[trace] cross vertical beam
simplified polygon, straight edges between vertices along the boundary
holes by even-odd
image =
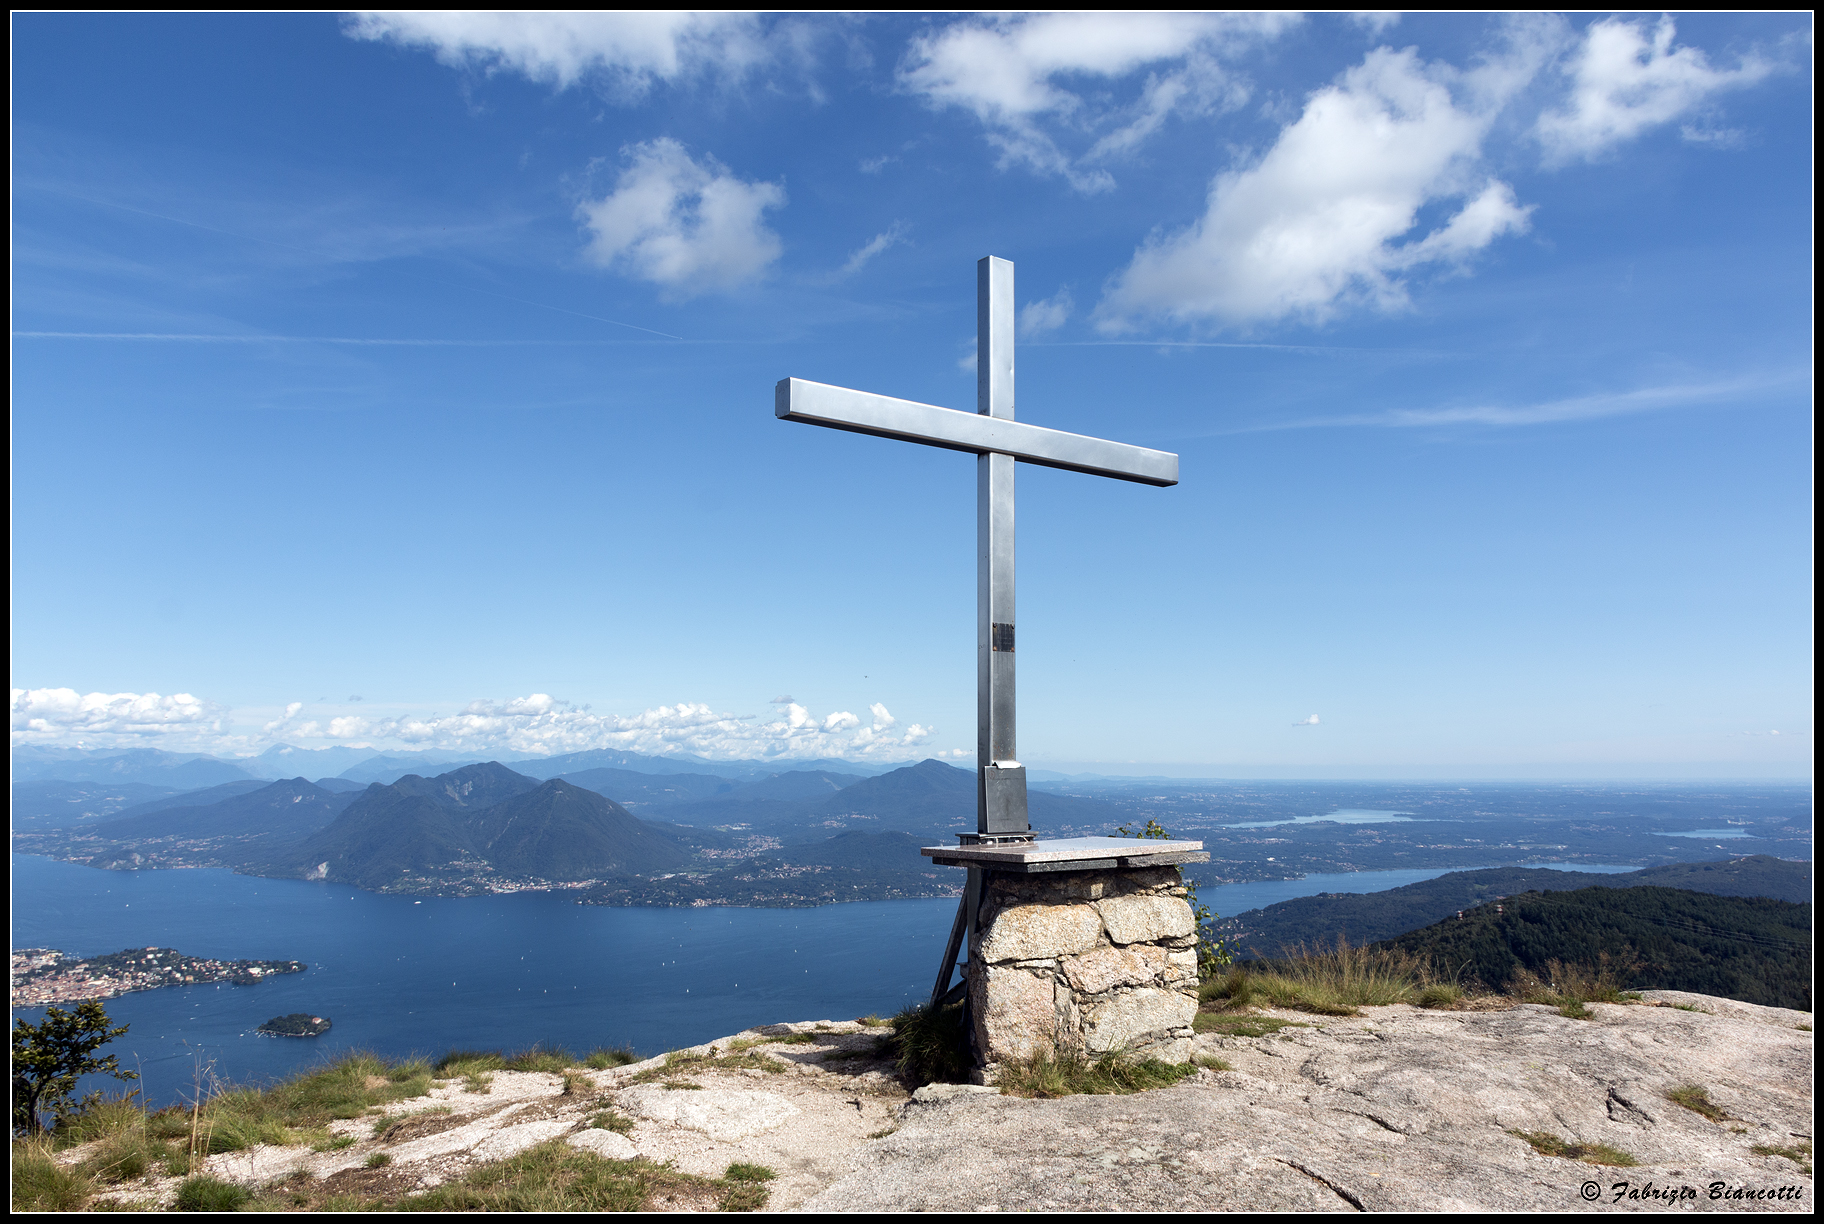
[[[1024,772],[1017,762],[1015,679],[1014,457],[1005,453],[989,452],[978,454],[978,721],[978,836],[997,839],[1030,835]],[[1012,421],[1015,415],[1014,374],[1015,309],[1013,263],[990,255],[978,261],[977,415]]]

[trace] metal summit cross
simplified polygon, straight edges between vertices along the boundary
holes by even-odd
[[[1178,455],[1015,422],[1014,382],[1015,313],[1013,263],[987,256],[977,263],[977,410],[970,413],[792,378],[775,385],[775,414],[778,418],[977,454],[978,648],[977,835],[962,837],[964,844],[1030,843],[1025,770],[1017,760],[1015,699],[1014,462],[1019,461],[1158,486],[1173,486],[1178,480]]]
[[[777,418],[968,452],[978,456],[977,833],[959,835],[959,847],[922,849],[935,865],[966,867],[967,879],[931,996],[932,1008],[964,996],[970,979],[950,985],[959,954],[975,934],[989,874],[1147,866],[1207,860],[1200,843],[1185,843],[1181,853],[1136,853],[1138,844],[1108,837],[1036,841],[1029,824],[1025,768],[1017,761],[1015,700],[1014,463],[1018,461],[1160,486],[1177,484],[1178,455],[1015,422],[1014,380],[1015,305],[1012,262],[986,256],[977,263],[977,411],[970,413],[792,378],[775,385],[775,414]]]

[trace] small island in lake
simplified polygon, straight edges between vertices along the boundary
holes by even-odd
[[[255,1030],[258,1034],[270,1036],[311,1037],[320,1036],[332,1027],[329,1019],[304,1013],[294,1013],[271,1019]]]

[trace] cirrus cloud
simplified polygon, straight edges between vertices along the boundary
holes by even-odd
[[[662,11],[367,11],[351,14],[343,29],[351,38],[431,49],[440,61],[452,67],[516,71],[536,81],[565,89],[589,77],[598,77],[620,94],[637,98],[654,84],[705,73],[736,81],[769,56],[756,17],[747,14]]]

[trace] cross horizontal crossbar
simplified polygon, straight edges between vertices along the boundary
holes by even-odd
[[[1178,458],[1176,454],[1054,430],[1012,420],[887,397],[789,377],[776,384],[775,414],[778,418],[978,454],[1001,453],[1027,463],[1121,479],[1156,486],[1170,486],[1178,483]]]

